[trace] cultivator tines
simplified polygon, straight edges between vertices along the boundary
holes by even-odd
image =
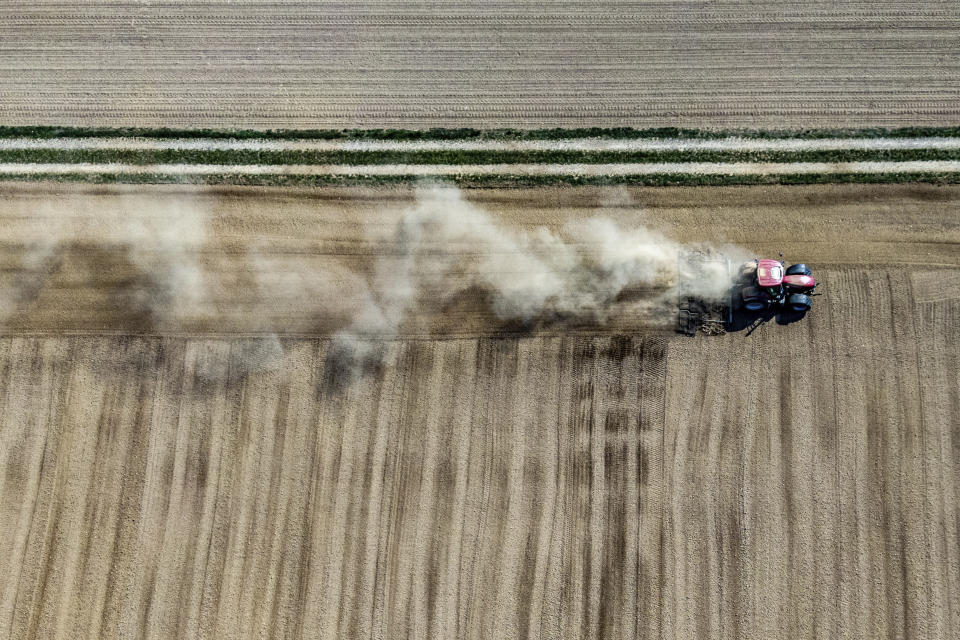
[[[720,301],[705,300],[695,295],[684,295],[679,302],[676,329],[678,333],[693,336],[699,331],[712,335],[725,333],[729,319],[731,306],[729,296],[725,294]],[[678,267],[678,289],[681,293],[702,290],[700,283],[707,277],[707,273],[719,269],[730,275],[730,263],[728,257],[708,249],[698,249],[689,251],[680,256]]]

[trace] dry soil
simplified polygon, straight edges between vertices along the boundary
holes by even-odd
[[[89,1],[9,0],[0,4],[0,120],[3,124],[134,125],[184,127],[450,127],[661,126],[794,128],[941,125],[960,125],[960,51],[955,44],[960,18],[953,3],[926,0],[862,2],[752,0],[712,2],[431,1],[385,0],[318,2],[93,0]]]
[[[322,305],[279,285],[257,294],[271,303],[250,302],[246,248],[260,242],[262,259],[323,272],[345,262],[364,274],[410,191],[62,187],[4,186],[0,243],[4,282],[18,274],[25,249],[67,228],[74,241],[37,256],[45,275],[7,308],[0,358],[0,629],[2,637],[329,637],[954,638],[960,631],[960,375],[960,188],[928,186],[865,186],[477,191],[468,195],[509,225],[531,228],[600,213],[662,230],[680,241],[735,242],[753,252],[804,260],[814,268],[825,292],[804,322],[717,337],[686,338],[637,326],[626,316],[589,329],[519,333],[496,326],[479,301],[467,301],[451,319],[426,306],[385,349],[382,363],[351,378],[334,359]],[[189,317],[171,331],[152,313],[131,313],[129,303],[143,287],[115,240],[125,215],[155,215],[173,201],[209,212],[210,243],[183,255],[235,281],[217,292],[214,320]],[[256,337],[275,330],[277,343]]]

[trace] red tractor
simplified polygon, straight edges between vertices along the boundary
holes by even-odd
[[[712,250],[692,250],[681,255],[678,266],[678,291],[685,293],[679,300],[676,330],[680,333],[691,336],[698,333],[717,334],[747,329],[747,336],[770,319],[777,318],[777,323],[786,324],[797,321],[809,311],[817,284],[806,264],[795,264],[787,268],[782,261],[770,259],[749,261],[741,266],[738,276],[727,257]],[[722,296],[698,294],[704,281],[715,281],[718,275],[726,276],[726,282],[733,283]]]
[[[805,313],[811,308],[813,291],[817,285],[811,274],[811,270],[804,264],[795,264],[787,267],[780,261],[772,259],[764,259],[745,263],[741,268],[740,281],[742,285],[740,293],[743,303],[743,308],[752,312],[771,312],[788,311],[799,314]]]

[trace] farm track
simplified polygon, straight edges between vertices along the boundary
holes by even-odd
[[[940,2],[877,3],[775,2],[689,4],[600,2],[595,4],[475,2],[452,5],[443,2],[245,3],[108,2],[99,0],[81,5],[62,2],[9,2],[0,7],[0,121],[9,124],[51,124],[316,128],[320,127],[555,126],[842,127],[957,124],[960,120],[960,88],[952,79],[960,69],[955,39],[960,20],[954,10]]]
[[[953,638],[960,627],[959,450],[960,188],[917,185],[728,188],[476,190],[467,196],[508,225],[530,229],[599,214],[660,229],[681,242],[734,242],[761,255],[781,251],[813,265],[826,293],[803,323],[691,340],[636,326],[627,314],[586,332],[504,334],[475,300],[448,318],[425,306],[387,348],[380,368],[348,381],[330,351],[331,321],[317,295],[275,286],[261,290],[251,313],[243,248],[253,246],[282,272],[350,268],[365,274],[413,192],[405,189],[302,190],[176,187],[76,187],[30,184],[2,187],[0,284],[17,274],[23,250],[58,230],[74,240],[54,252],[45,281],[6,318],[0,353],[0,538],[11,542],[0,560],[0,635],[11,638],[52,637],[884,637]],[[183,319],[179,334],[117,305],[138,286],[112,236],[125,217],[156,215],[161,203],[207,211],[209,239],[185,255],[231,286],[214,287],[217,321]],[[283,358],[269,367],[240,367],[264,330],[278,332]]]

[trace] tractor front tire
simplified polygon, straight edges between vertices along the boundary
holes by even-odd
[[[812,303],[810,296],[798,293],[790,295],[787,302],[790,309],[795,312],[804,313],[810,310]]]
[[[812,272],[809,267],[802,263],[798,263],[790,266],[786,270],[785,275],[802,275],[809,276]]]

